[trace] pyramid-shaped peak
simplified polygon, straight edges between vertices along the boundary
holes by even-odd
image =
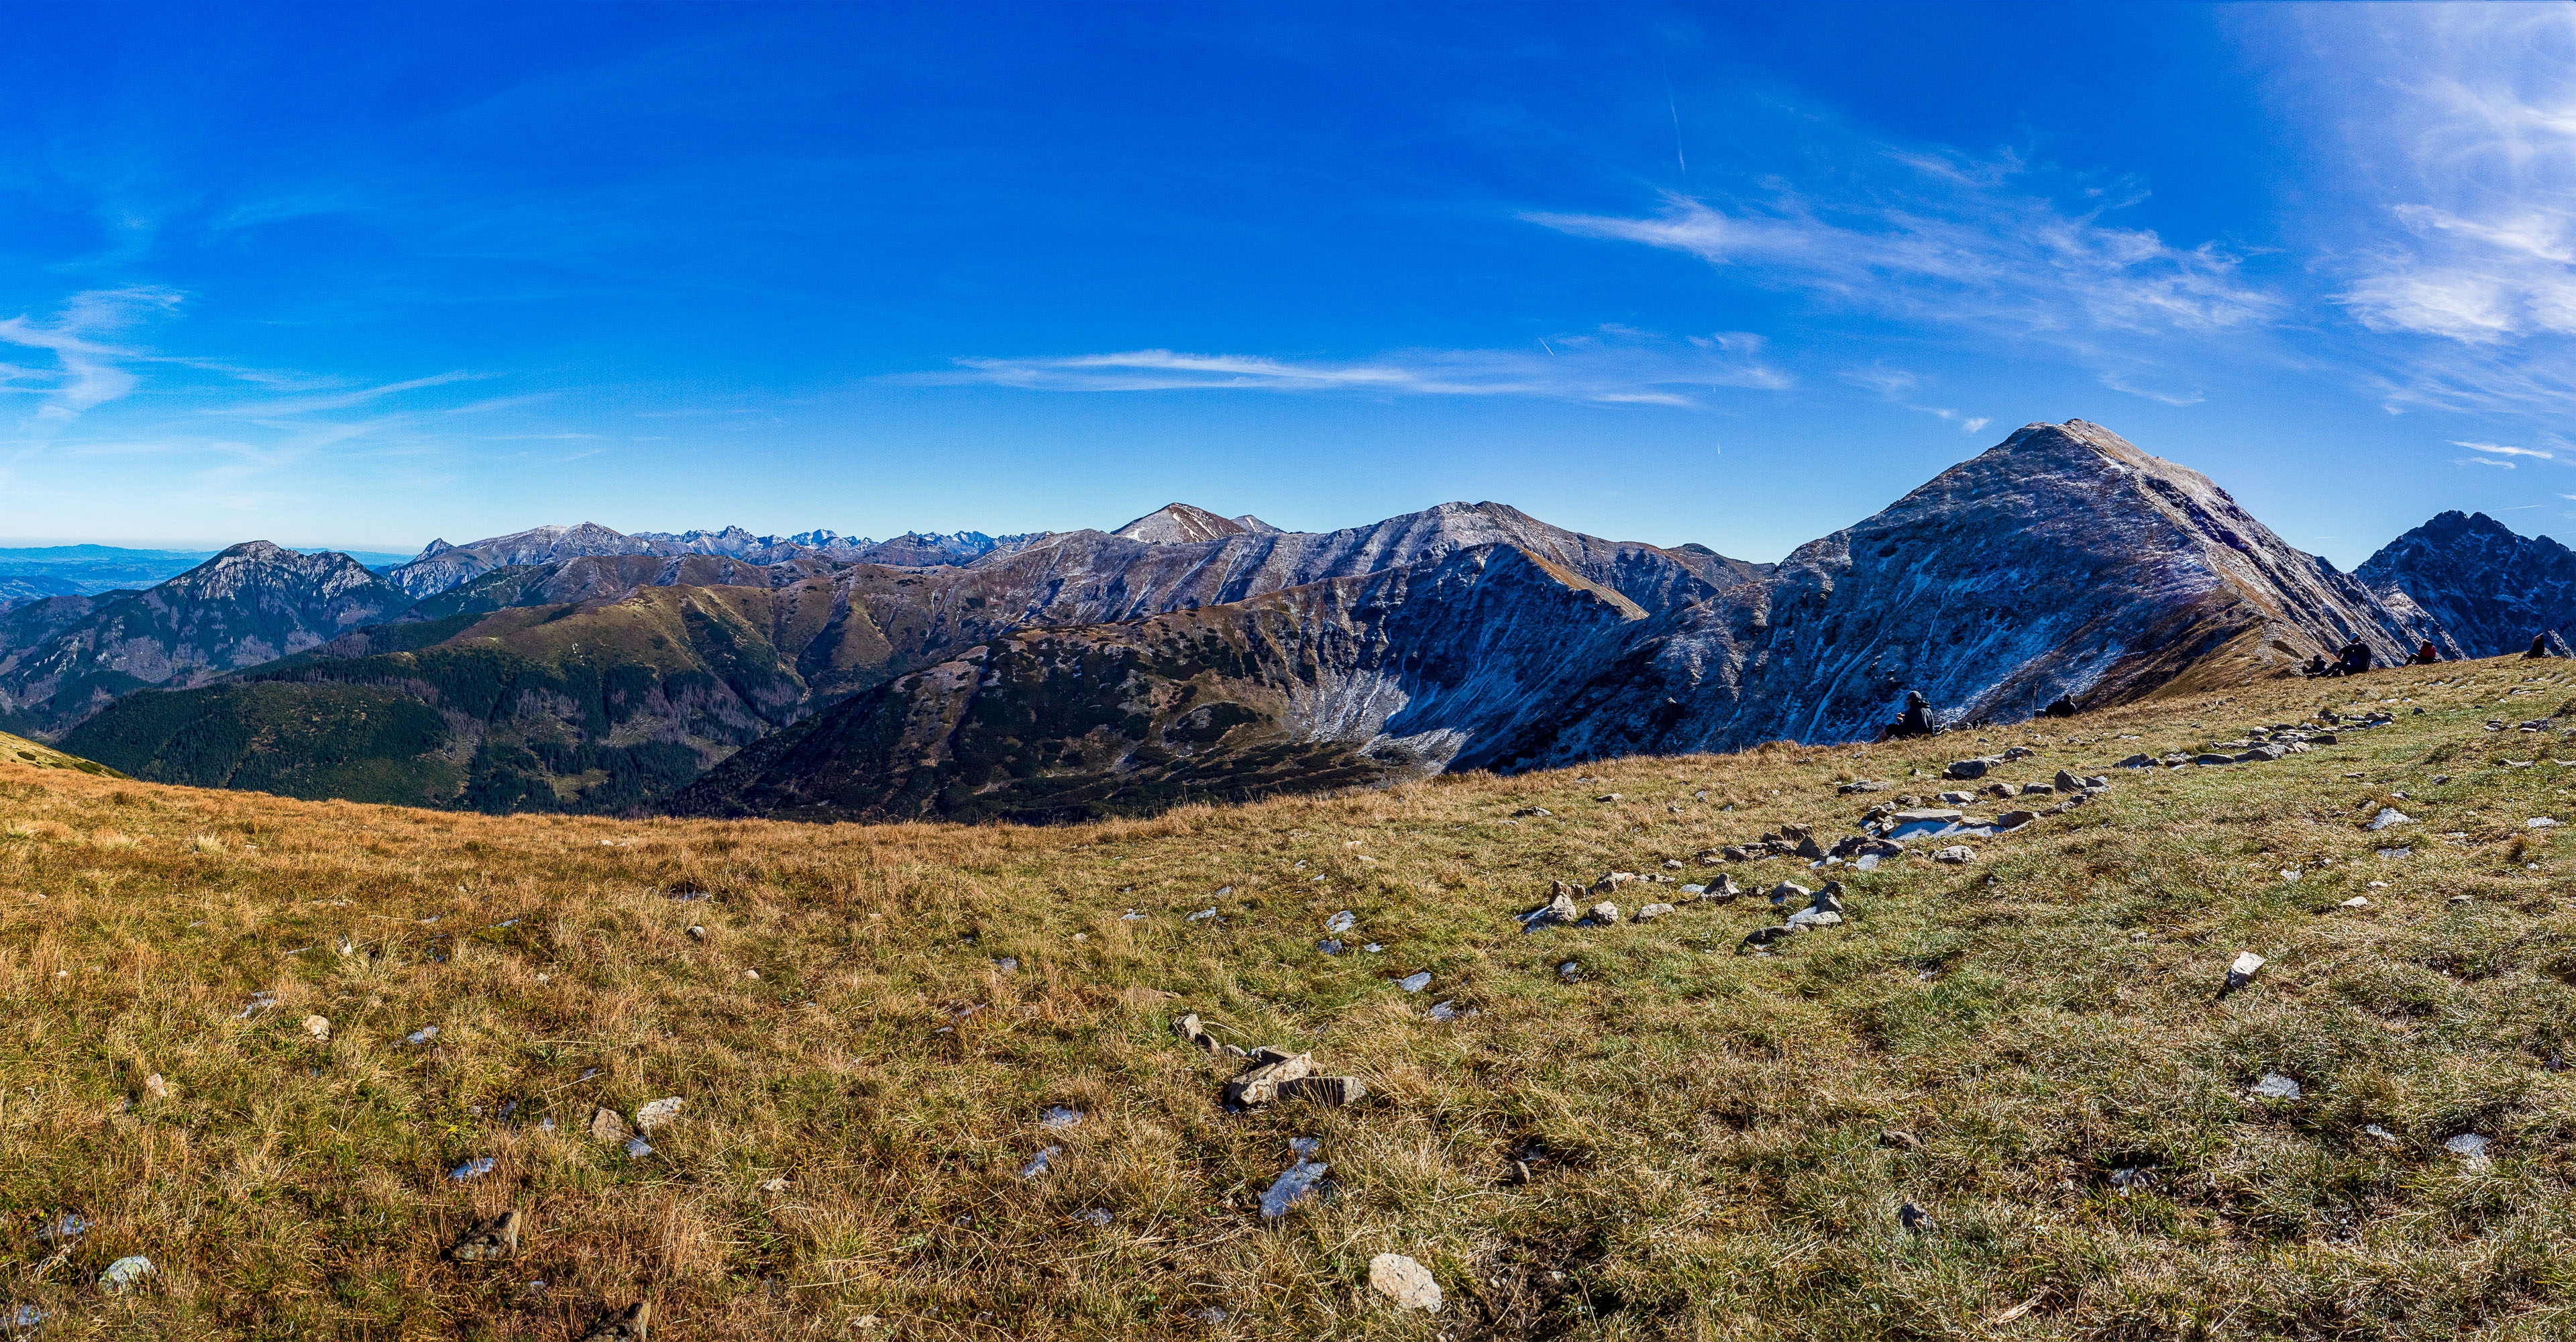
[[[1175,502],[1135,520],[1115,530],[1112,534],[1127,539],[1152,543],[1185,543],[1218,540],[1231,535],[1277,531],[1253,518],[1233,519],[1196,506]]]

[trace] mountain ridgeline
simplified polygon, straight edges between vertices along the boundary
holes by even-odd
[[[2389,661],[2428,640],[2453,657],[2514,650],[2569,613],[2569,552],[2447,513],[2348,575],[2284,543],[2208,479],[2081,420],[2028,426],[1866,519],[1771,564],[1573,533],[1498,503],[1453,503],[1339,532],[1307,533],[1175,503],[1110,532],[910,534],[880,543],[824,531],[627,533],[585,523],[429,548],[379,575],[344,557],[241,545],[149,591],[51,594],[0,614],[0,724],[143,779],[451,808],[858,818],[1063,819],[1418,778],[1447,769],[1550,767],[1630,754],[1731,750],[1771,739],[1863,739],[1920,688],[1954,721],[2021,719],[2063,693],[2095,705],[2280,675],[2355,638]]]

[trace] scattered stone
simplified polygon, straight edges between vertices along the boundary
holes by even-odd
[[[1442,1307],[1442,1293],[1431,1273],[1413,1258],[1393,1253],[1382,1253],[1371,1259],[1369,1280],[1372,1288],[1393,1300],[1399,1309],[1417,1309],[1434,1314]]]
[[[329,1041],[331,1033],[331,1024],[327,1018],[317,1014],[304,1017],[301,1023],[303,1030],[315,1041],[325,1043]]]
[[[1910,1202],[1901,1204],[1898,1213],[1898,1218],[1903,1229],[1910,1232],[1918,1232],[1930,1226],[1931,1222],[1929,1215]]]
[[[685,1100],[679,1097],[667,1097],[649,1102],[637,1110],[635,1117],[635,1128],[641,1132],[649,1132],[675,1119],[685,1105]]]
[[[2451,905],[2464,905],[2472,901],[2472,896],[2465,893],[2451,895],[2446,902]]]
[[[693,939],[703,941],[707,937],[706,929],[701,925],[690,925],[687,929],[687,934]]]
[[[2113,1171],[2109,1180],[2122,1197],[2127,1197],[2151,1187],[2155,1181],[2155,1177],[2151,1171],[2136,1167],[2122,1167]]]
[[[635,1135],[622,1116],[615,1110],[603,1106],[595,1108],[588,1125],[589,1134],[593,1139],[604,1143],[621,1145]]]
[[[1050,1145],[1039,1150],[1030,1162],[1023,1167],[1018,1176],[1024,1180],[1033,1180],[1047,1173],[1052,1159],[1063,1152],[1062,1146]]]
[[[1741,954],[1749,950],[1764,948],[1796,934],[1800,930],[1795,924],[1758,928],[1747,934],[1738,945],[1737,953]]]
[[[1969,792],[1953,790],[1939,793],[1937,799],[1946,804],[1954,806],[1963,806],[1976,800],[1975,794]]]
[[[111,1264],[99,1280],[100,1287],[112,1293],[124,1293],[156,1271],[149,1257],[139,1256],[120,1257]]]
[[[1808,900],[1812,894],[1807,888],[1792,882],[1783,881],[1768,891],[1769,902],[1777,908],[1795,902]]]
[[[1966,864],[1975,860],[1976,854],[1972,848],[1964,845],[1954,845],[1935,850],[1929,855],[1933,861],[1948,864]]]
[[[1457,1018],[1458,1014],[1452,1002],[1447,1000],[1434,1004],[1427,1014],[1428,1019],[1436,1023],[1447,1023]]]
[[[1277,1099],[1281,1083],[1305,1077],[1312,1069],[1311,1054],[1289,1054],[1277,1049],[1263,1048],[1251,1054],[1257,1065],[1227,1083],[1223,1096],[1228,1103],[1247,1107],[1267,1104]]]
[[[2266,963],[2264,958],[2249,950],[2239,954],[2230,964],[2225,983],[2220,992],[2221,997],[2247,986]]]
[[[1616,802],[1622,800],[1622,794],[1613,792],[1602,795],[1596,798],[1596,802],[1607,803]]]
[[[1634,915],[1634,921],[1647,922],[1675,911],[1675,906],[1667,903],[1650,903],[1639,908]]]
[[[1919,1138],[1907,1131],[1892,1129],[1882,1131],[1879,1135],[1879,1145],[1893,1149],[1911,1152],[1922,1150],[1924,1144]]]
[[[1194,1013],[1184,1015],[1173,1023],[1174,1033],[1193,1047],[1211,1055],[1222,1056],[1226,1047],[1206,1031],[1200,1019]]]
[[[1345,943],[1336,938],[1324,938],[1317,943],[1319,951],[1328,955],[1339,955],[1345,948]]]
[[[2414,819],[2393,808],[2383,808],[2366,826],[2367,830],[2377,832],[2398,824],[2415,823]]]
[[[1213,907],[1187,915],[1184,922],[1196,922],[1217,917],[1217,910]]]
[[[2399,859],[2411,857],[2411,846],[2406,847],[2383,847],[2375,850],[2377,856],[2388,859]]]
[[[1115,1219],[1114,1214],[1106,1208],[1092,1207],[1077,1213],[1076,1219],[1098,1227],[1104,1227],[1113,1223]]]
[[[1562,981],[1570,983],[1576,981],[1580,974],[1580,967],[1577,961],[1570,960],[1560,964],[1556,969]]]
[[[2204,766],[2232,765],[2238,762],[2233,756],[2224,754],[2205,753],[2193,757],[2191,763]]]
[[[584,1336],[581,1342],[647,1342],[652,1312],[650,1301],[639,1301],[626,1309],[601,1316]]]
[[[2491,1139],[2479,1134],[2465,1133],[2449,1138],[2444,1144],[2445,1151],[2461,1158],[2471,1169],[2483,1169],[2491,1163],[2488,1151],[2492,1144]]]
[[[2158,760],[2152,756],[2140,752],[2121,761],[2116,767],[2131,769],[2153,768],[2158,764]]]
[[[2354,909],[2365,909],[2371,907],[2369,899],[2363,896],[2356,896],[2341,902],[2340,907]]]
[[[2543,817],[2536,817],[2526,820],[2526,829],[2541,829],[2561,826],[2561,822],[2553,818]]]
[[[1882,780],[1857,780],[1842,785],[1838,790],[1841,795],[1855,795],[1879,792],[1889,789],[1893,784]]]
[[[1944,772],[1944,777],[1955,780],[1973,780],[1983,777],[1992,765],[2001,761],[1980,758],[1956,761],[1948,765]]]
[[[1355,924],[1355,916],[1350,910],[1343,910],[1333,915],[1326,923],[1326,931],[1336,934],[1350,930]]]
[[[1433,977],[1427,970],[1393,981],[1407,993],[1418,993],[1428,986]]]
[[[1552,816],[1552,812],[1543,807],[1528,807],[1513,812],[1514,817],[1547,817]]]
[[[1284,1216],[1295,1205],[1315,1196],[1329,1168],[1326,1164],[1301,1158],[1295,1161],[1260,1197],[1260,1214],[1266,1221]],[[1313,1153],[1314,1147],[1308,1147],[1299,1152],[1300,1156]]]
[[[2275,1072],[2266,1072],[2251,1088],[2250,1093],[2256,1098],[2297,1100],[2302,1097],[2302,1089],[2299,1082],[2292,1078]]]
[[[522,1219],[521,1213],[514,1209],[505,1212],[500,1216],[483,1222],[469,1230],[451,1247],[450,1256],[457,1261],[492,1261],[514,1256],[517,1250]]]
[[[405,1038],[404,1043],[411,1046],[422,1045],[437,1037],[440,1032],[439,1027],[433,1025],[424,1027]]]
[[[1588,912],[1591,921],[1599,925],[1614,925],[1621,920],[1621,912],[1616,902],[1602,901],[1592,906]]]
[[[1573,898],[1580,891],[1569,882],[1554,882],[1551,902],[1521,917],[1525,931],[1532,932],[1551,926],[1568,926],[1580,921],[1584,914]]]
[[[2007,749],[2002,755],[2003,761],[2010,762],[2034,756],[2039,753],[2035,748],[2023,745],[2017,745]]]
[[[2400,1138],[2392,1132],[2377,1124],[2370,1124],[2363,1129],[2364,1134],[2388,1146],[2396,1146],[2400,1144]]]
[[[494,1157],[484,1156],[469,1159],[449,1172],[448,1176],[452,1181],[463,1182],[478,1178],[496,1168],[497,1162]]]
[[[1050,1107],[1041,1118],[1041,1126],[1051,1130],[1060,1130],[1079,1125],[1086,1116],[1083,1111],[1060,1105]]]
[[[786,1193],[790,1186],[790,1180],[784,1176],[775,1176],[759,1185],[760,1191],[773,1195]]]
[[[1367,1088],[1362,1078],[1351,1076],[1321,1076],[1309,1075],[1279,1083],[1276,1092],[1280,1101],[1303,1099],[1330,1106],[1343,1106],[1358,1102],[1366,1096]]]
[[[1999,832],[2014,830],[2035,822],[2039,817],[2036,812],[2028,810],[2013,810],[2005,812],[1995,819],[1995,827]]]

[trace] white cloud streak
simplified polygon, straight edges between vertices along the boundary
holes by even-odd
[[[1694,406],[1702,403],[1704,393],[1719,388],[1778,390],[1793,385],[1789,375],[1763,361],[1761,338],[1736,332],[1667,341],[1619,329],[1598,334],[1556,337],[1531,350],[1407,350],[1354,361],[1295,360],[1253,355],[1187,353],[1158,349],[1054,357],[957,359],[957,371],[898,375],[892,381],[915,384],[983,383],[1036,390],[1086,392],[1248,391],[1278,394],[1537,398],[1606,405]]]
[[[2516,446],[2467,441],[2454,441],[2452,445],[2478,452],[2514,456],[2531,457],[2546,460],[2554,459],[2554,454],[2546,451]]]
[[[2257,22],[2293,23],[2304,45],[2309,82],[2284,94],[2284,105],[2325,119],[2343,141],[2329,161],[2344,179],[2330,185],[2358,199],[2357,219],[2318,262],[2337,287],[2331,298],[2364,330],[2395,342],[2377,352],[2379,391],[2389,407],[2560,414],[2576,404],[2576,7],[2516,4],[2408,4],[2249,11]]]
[[[0,364],[0,390],[36,394],[41,399],[28,430],[49,430],[70,422],[86,411],[129,394],[138,380],[124,365],[148,356],[101,340],[131,326],[145,314],[175,309],[181,297],[173,291],[140,287],[90,291],[74,295],[50,321],[40,322],[25,315],[0,320],[0,342],[52,353],[58,367],[51,369]]]

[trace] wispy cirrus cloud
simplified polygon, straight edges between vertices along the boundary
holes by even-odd
[[[1702,403],[1702,393],[1721,388],[1776,390],[1794,385],[1790,375],[1764,361],[1762,338],[1737,332],[1669,340],[1615,328],[1601,333],[1551,338],[1528,350],[1404,350],[1357,360],[1299,360],[1253,355],[1187,353],[1160,349],[1034,358],[960,357],[954,371],[897,375],[891,380],[915,384],[981,383],[1038,390],[1084,392],[1230,391],[1299,394],[1460,397],[1524,397],[1609,405],[1691,406]]]
[[[2379,392],[2389,407],[2560,414],[2576,405],[2576,9],[2558,5],[2414,4],[2247,11],[2249,24],[2291,24],[2309,59],[2284,66],[2314,72],[2282,101],[2342,138],[2327,183],[2357,202],[2340,235],[2327,239],[2315,267],[2336,286],[2327,299],[2364,331],[2389,339],[2373,353]]]
[[[1923,378],[1913,372],[1874,365],[1868,368],[1846,370],[1841,376],[1848,383],[1876,393],[1885,399],[1909,410],[1927,414],[1957,425],[1963,433],[1974,434],[1993,421],[1988,417],[1967,415],[1954,409],[1919,404],[1917,395],[1923,384]]]
[[[40,320],[24,315],[0,320],[0,342],[52,354],[54,367],[0,364],[0,391],[34,395],[39,401],[27,430],[50,430],[78,418],[82,413],[131,393],[138,380],[126,365],[150,357],[142,352],[109,342],[148,315],[175,309],[182,296],[167,289],[132,287],[75,293],[50,319]]]
[[[2519,456],[2550,460],[2554,459],[2554,454],[2549,451],[2517,446],[2468,441],[2454,441],[2452,445],[2477,452],[2495,454],[2503,456]]]
[[[1729,198],[1667,193],[1649,210],[1632,214],[1526,212],[1523,219],[1567,234],[1678,251],[1760,286],[1803,293],[1834,307],[1930,326],[1972,326],[2056,347],[2115,389],[2182,405],[2200,397],[2167,363],[2173,340],[2257,329],[2283,313],[2285,300],[2246,277],[2243,257],[2213,242],[2176,246],[2151,230],[2119,226],[2109,216],[2145,197],[2133,184],[2041,189],[2050,178],[2011,154],[1977,158],[1858,142],[1843,157],[1856,168],[1842,180],[1806,188],[1774,179],[1757,192]]]

